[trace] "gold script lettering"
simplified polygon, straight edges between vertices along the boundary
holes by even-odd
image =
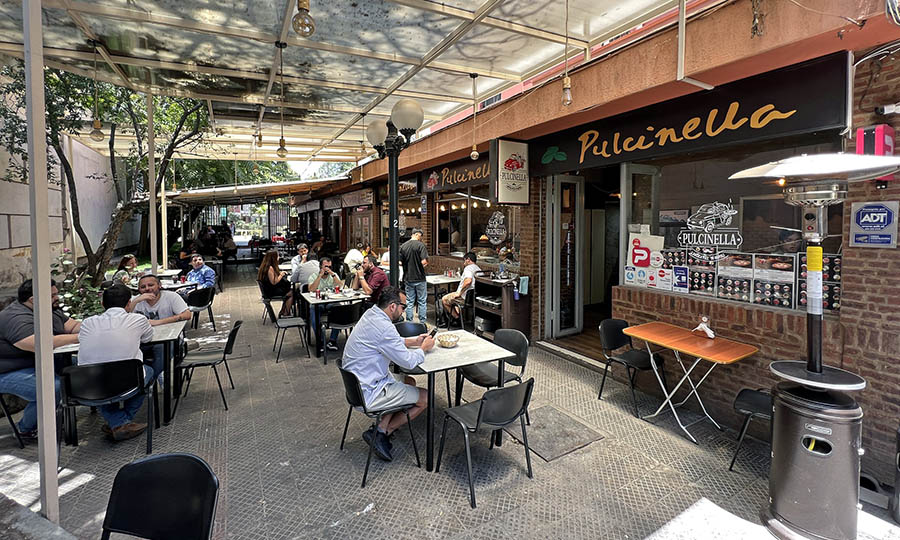
[[[659,146],[664,146],[668,139],[676,143],[682,141],[683,139],[677,136],[675,130],[671,128],[662,128],[657,132],[655,136],[658,140]]]
[[[747,122],[747,118],[741,118],[736,122],[734,122],[739,106],[739,102],[732,102],[729,107],[721,126],[715,130],[712,126],[718,113],[718,109],[712,109],[708,116],[706,126],[706,132],[709,137],[714,137],[726,129],[735,130]]]
[[[770,104],[766,104],[752,113],[750,119],[750,126],[753,128],[758,129],[763,127],[775,120],[779,120],[788,118],[794,114],[797,110],[792,110],[786,113],[783,113],[775,109],[774,105]]]
[[[581,150],[580,154],[579,163],[583,163],[584,161],[585,154],[588,148],[592,146],[599,136],[598,132],[594,130],[590,130],[583,133],[578,139],[581,143]]]
[[[701,123],[701,119],[698,117],[692,117],[685,123],[682,129],[682,134],[685,139],[691,140],[699,138],[703,134],[701,133],[691,134]]]

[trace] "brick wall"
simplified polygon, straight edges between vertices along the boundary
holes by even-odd
[[[867,389],[852,394],[864,409],[863,444],[866,450],[862,465],[883,481],[892,483],[896,432],[900,419],[900,371],[897,367],[900,354],[900,273],[900,249],[849,248],[848,244],[851,202],[900,200],[900,182],[892,182],[887,189],[879,190],[870,182],[851,184],[844,214],[843,235],[844,244],[842,306],[838,316],[826,316],[824,360],[827,364],[852,371],[866,378]],[[615,287],[613,315],[633,323],[661,320],[687,327],[695,325],[700,314],[708,314],[718,335],[758,345],[759,353],[734,365],[718,367],[704,386],[704,400],[711,413],[735,427],[740,420],[732,411],[731,404],[736,393],[743,387],[769,387],[778,381],[767,371],[770,361],[782,359],[806,359],[805,313],[706,300],[701,298],[626,287]],[[900,115],[879,116],[874,113],[875,105],[900,102],[900,59],[887,59],[881,62],[866,62],[858,68],[855,79],[854,128],[887,122],[900,133]],[[645,377],[640,386],[649,391],[659,393],[652,380]],[[671,378],[677,365],[669,362],[665,369]],[[756,435],[767,439],[765,426],[759,425]],[[855,152],[855,139],[847,141],[846,151]]]

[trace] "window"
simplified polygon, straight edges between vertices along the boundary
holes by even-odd
[[[489,200],[489,186],[479,186],[471,189],[471,249],[478,257],[478,261],[493,264],[502,264],[516,270],[519,266],[520,231],[521,209],[517,206],[492,205]]]
[[[419,197],[399,198],[398,205],[398,217],[399,239],[400,244],[409,239],[414,228],[422,228],[421,203]],[[382,217],[381,221],[382,239],[382,247],[389,247],[390,222],[389,215],[389,202],[384,200],[381,207]]]
[[[468,194],[465,190],[457,192],[444,192],[439,194],[437,204],[437,242],[438,248],[436,252],[440,255],[448,255],[462,258],[467,250],[468,200]]]
[[[353,248],[359,244],[364,245],[372,240],[371,231],[371,222],[372,214],[370,205],[345,209],[349,212],[349,240],[348,249]]]

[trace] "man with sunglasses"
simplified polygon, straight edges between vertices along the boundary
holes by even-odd
[[[413,419],[424,411],[427,403],[427,393],[425,389],[416,387],[414,378],[408,376],[402,381],[396,379],[389,371],[391,362],[406,369],[413,369],[424,361],[425,353],[434,347],[435,340],[427,334],[406,338],[400,336],[394,324],[401,319],[406,308],[406,295],[397,288],[389,286],[382,290],[376,305],[365,312],[351,333],[344,350],[342,367],[357,376],[368,409],[379,410],[409,406],[409,418]],[[363,433],[363,437],[381,459],[391,461],[391,445],[388,436],[406,423],[406,415],[399,412],[383,416],[380,424]]]

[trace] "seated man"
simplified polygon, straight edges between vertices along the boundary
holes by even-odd
[[[460,316],[459,306],[465,301],[465,295],[469,288],[473,287],[475,279],[476,273],[482,270],[476,265],[477,257],[474,252],[467,252],[464,257],[465,266],[462,275],[462,279],[456,291],[448,293],[442,297],[441,301],[444,312],[453,318],[457,320]]]
[[[12,303],[0,312],[0,392],[16,395],[27,402],[22,418],[18,424],[18,428],[23,438],[35,440],[37,436],[37,400],[35,364],[35,346],[33,302],[33,285],[30,279],[22,283],[17,292],[17,301]],[[51,281],[53,338],[52,343],[54,348],[78,342],[78,334],[80,323],[70,318],[58,306],[59,294],[55,282]],[[55,377],[56,402],[60,399],[60,378]]]
[[[135,359],[142,360],[141,343],[148,343],[153,338],[153,329],[146,317],[137,313],[129,313],[124,310],[131,298],[130,290],[122,285],[115,285],[103,291],[102,304],[106,311],[101,314],[89,317],[82,322],[78,337],[80,344],[77,360],[78,365],[102,363],[120,360]],[[117,403],[98,406],[100,412],[109,425],[103,426],[103,431],[117,441],[133,438],[143,432],[148,426],[144,423],[135,423],[133,420],[144,400],[144,394],[138,394],[124,401],[121,409]],[[151,366],[144,366],[145,378],[144,385],[149,384],[153,377],[153,370]]]
[[[290,278],[291,283],[309,283],[310,276],[318,273],[320,269],[318,260],[311,258],[307,245],[301,242],[297,247],[297,255],[291,259],[292,272]]]
[[[406,308],[406,295],[397,288],[389,286],[382,290],[378,303],[364,313],[349,337],[343,355],[343,368],[355,374],[359,381],[367,408],[375,410],[406,406],[411,406],[408,412],[410,419],[414,419],[426,409],[427,395],[426,390],[415,386],[414,378],[407,376],[403,382],[394,378],[389,371],[389,364],[393,363],[406,369],[413,369],[424,361],[425,353],[434,347],[434,339],[426,334],[403,339],[393,324],[401,319]],[[406,415],[398,412],[384,416],[376,429],[371,428],[362,434],[381,460],[392,461],[391,446],[387,436],[406,423]],[[420,347],[413,350],[407,347]]]
[[[223,240],[220,247],[217,251],[218,256],[222,258],[224,262],[225,261],[230,258],[236,258],[238,248],[231,235],[226,235]]]
[[[361,289],[370,296],[370,301],[374,304],[378,304],[378,299],[383,289],[389,285],[389,281],[384,271],[377,266],[378,260],[375,255],[371,254],[365,257],[360,267],[354,274],[351,283],[351,288],[356,289]]]
[[[364,256],[361,250],[365,247],[362,243],[357,243],[355,247],[349,250],[345,257],[343,262],[352,270],[357,264],[361,264],[363,260]]]
[[[334,291],[335,287],[342,285],[342,280],[331,269],[332,260],[328,256],[324,256],[319,260],[320,266],[320,271],[309,276],[307,281],[308,285],[308,290],[312,292],[317,290]],[[310,323],[315,331],[318,348],[317,352],[321,355],[323,338],[319,321],[317,306],[310,305]],[[332,351],[338,351],[337,340],[340,331],[336,329],[332,329],[328,342],[325,346]]]
[[[197,283],[196,289],[211,287],[216,287],[216,275],[214,270],[205,264],[203,256],[199,254],[193,254],[191,257],[191,267],[193,268],[187,275],[187,281],[193,282]],[[181,289],[182,295],[186,295],[188,291]]]
[[[125,311],[139,313],[147,317],[151,326],[170,323],[190,319],[192,315],[187,305],[182,297],[176,293],[171,291],[161,290],[159,277],[149,274],[141,277],[138,283],[139,295],[132,298]],[[151,350],[154,358],[153,367],[154,373],[157,377],[163,372],[164,352],[164,344],[160,343],[152,346]],[[146,347],[141,349],[147,351]]]

